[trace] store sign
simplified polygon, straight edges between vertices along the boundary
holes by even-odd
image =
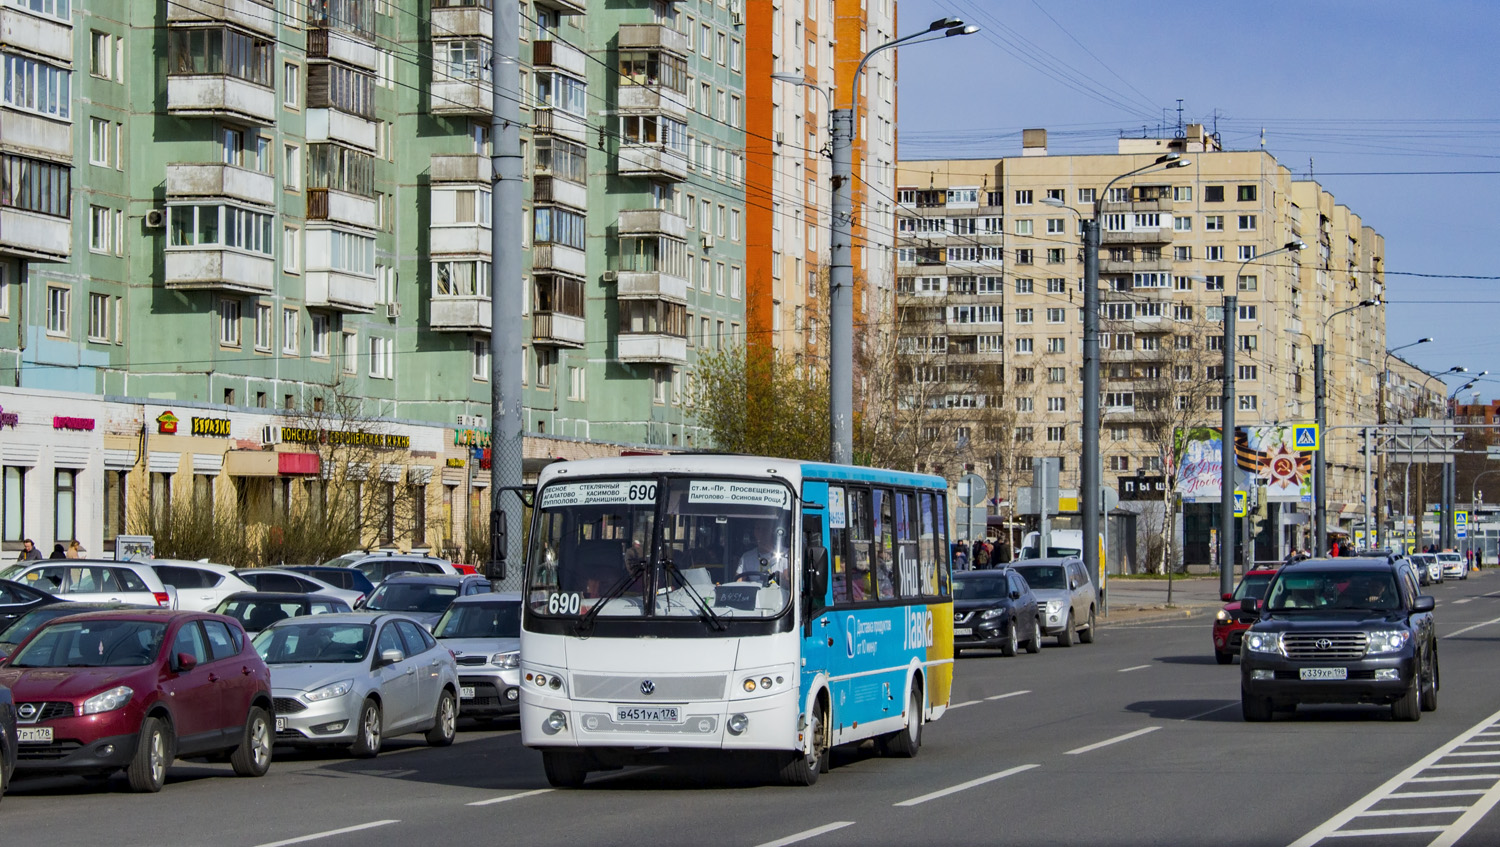
[[[485,448],[490,446],[491,435],[488,430],[474,429],[460,429],[455,431],[453,445],[474,448]]]
[[[2,407],[0,407],[0,430],[6,427],[17,428],[19,421],[19,416],[15,413],[4,412]]]
[[[158,424],[158,434],[176,435],[179,419],[170,411],[165,411],[155,419]]]
[[[92,431],[95,427],[95,419],[63,416],[54,416],[53,421],[54,430],[85,431]]]
[[[465,467],[465,460],[460,458],[448,458],[446,461],[446,466],[450,468],[461,468]]]
[[[410,449],[410,436],[356,431],[330,431],[293,427],[282,427],[282,439],[283,443],[314,444],[325,443],[334,446],[360,446],[384,449]]]
[[[230,437],[230,420],[226,419],[199,417],[192,417],[191,422],[191,435],[198,436]]]

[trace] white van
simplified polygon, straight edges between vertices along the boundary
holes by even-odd
[[[1083,550],[1083,530],[1069,529],[1051,529],[1049,543],[1046,553],[1039,550],[1040,537],[1038,532],[1030,532],[1025,536],[1018,558],[1022,560],[1042,558],[1077,557],[1082,558]],[[1103,537],[1100,535],[1098,540],[1099,548],[1099,573],[1095,579],[1095,586],[1104,586],[1104,576],[1107,572]]]

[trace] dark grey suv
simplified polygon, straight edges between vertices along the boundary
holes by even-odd
[[[430,629],[457,597],[491,593],[491,583],[483,577],[475,575],[454,576],[407,573],[395,573],[384,579],[361,605],[361,609],[402,614],[419,622]]]

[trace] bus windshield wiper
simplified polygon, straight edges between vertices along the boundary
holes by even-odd
[[[714,612],[699,593],[692,586],[670,558],[665,558],[662,563],[665,569],[673,578],[675,582],[691,596],[698,606],[708,624],[717,631],[725,631],[727,627],[719,616]]]
[[[606,603],[622,594],[629,586],[643,575],[644,569],[644,563],[639,563],[634,566],[627,565],[628,572],[603,595],[578,621],[575,626],[576,631],[580,636],[592,629],[593,624],[600,611]]]

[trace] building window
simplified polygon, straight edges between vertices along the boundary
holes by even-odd
[[[227,28],[173,28],[168,31],[168,74],[189,75],[225,75],[269,88],[274,88],[273,65],[275,42]]]
[[[126,531],[125,512],[128,471],[106,469],[104,473],[103,500],[103,540],[106,546],[110,546],[116,537]]]
[[[1034,348],[1033,343],[1033,339],[1029,338],[1017,338],[1015,341],[1015,352],[1019,354],[1029,354],[1033,352]]]
[[[56,470],[54,490],[54,525],[53,540],[57,543],[74,540],[76,536],[76,494],[75,490],[76,470]]]
[[[375,336],[370,337],[369,353],[370,357],[369,374],[372,378],[388,379],[393,378],[393,363],[394,346],[393,339]]]
[[[271,320],[271,305],[257,303],[255,309],[255,349],[262,351],[270,351],[273,341],[273,332]]]
[[[302,173],[300,150],[300,146],[288,143],[283,146],[283,163],[282,176],[284,189],[290,191],[301,191]]]
[[[581,367],[568,367],[569,381],[568,400],[580,401],[586,399],[586,384],[585,369]]]
[[[109,311],[110,299],[108,295],[97,293],[90,293],[90,304],[88,335],[90,340],[107,342],[110,325],[109,318]]]
[[[1025,189],[1027,190],[1015,190],[1015,205],[1031,205],[1033,202],[1033,190]]]
[[[1240,411],[1255,411],[1258,407],[1258,400],[1257,395],[1239,395],[1238,400],[1238,407]]]
[[[168,243],[170,247],[226,246],[271,256],[274,248],[272,233],[273,215],[230,206],[210,205],[175,205],[168,207]]]
[[[1237,188],[1237,200],[1241,202],[1254,202],[1257,198],[1257,186],[1252,184],[1250,185],[1239,185]]]
[[[111,165],[110,152],[110,144],[113,133],[113,127],[110,121],[97,118],[90,118],[89,131],[89,160],[91,164],[106,167]]]
[[[1130,471],[1130,461],[1128,456],[1111,456],[1109,459],[1109,468],[1111,471],[1126,472]]]
[[[1257,228],[1257,216],[1253,214],[1243,214],[1238,216],[1238,228],[1242,231],[1255,231]]]
[[[299,313],[295,308],[283,310],[283,342],[282,353],[297,355],[299,348],[300,327],[299,322]]]
[[[71,167],[9,154],[2,154],[0,158],[0,206],[65,218],[71,216]]]
[[[1061,442],[1066,440],[1066,426],[1047,426],[1047,442]]]
[[[284,226],[283,243],[283,271],[294,274],[300,272],[301,230],[295,226]]]
[[[239,347],[241,343],[241,302],[236,299],[221,298],[219,302],[220,332],[220,344],[224,346]]]
[[[1060,337],[1052,337],[1048,339],[1047,353],[1066,353],[1066,338]]]
[[[1066,397],[1049,397],[1047,412],[1066,412]]]
[[[112,217],[109,209],[99,206],[90,206],[90,251],[97,253],[106,253],[110,250],[111,240],[110,232]]]
[[[1016,412],[1032,412],[1034,407],[1033,404],[1033,398],[1027,397],[1018,397],[1016,400]]]
[[[1061,307],[1049,307],[1047,310],[1047,323],[1064,323],[1066,320],[1066,309]]]
[[[473,363],[472,378],[479,381],[488,381],[490,377],[491,367],[490,350],[488,340],[476,338],[473,341],[472,357]]]
[[[70,289],[56,286],[49,286],[47,290],[47,319],[46,330],[49,335],[68,336],[70,327]]]
[[[71,71],[23,56],[6,53],[0,55],[0,64],[6,84],[0,87],[0,96],[5,104],[17,109],[36,113],[63,120],[70,119],[71,98],[70,93]]]
[[[1192,220],[1191,216],[1173,216],[1173,230],[1179,232],[1188,232],[1192,231]]]
[[[358,361],[359,349],[357,341],[357,333],[352,331],[342,332],[343,373],[347,375],[355,375],[358,371]]]
[[[313,314],[311,318],[311,343],[310,352],[313,357],[325,358],[329,357],[329,340],[331,320],[329,316],[325,315]]]
[[[301,99],[301,66],[293,62],[284,63],[282,84],[283,90],[283,104],[285,108],[295,110],[300,107]]]
[[[24,524],[25,479],[26,467],[5,466],[3,470],[3,490],[0,490],[0,509],[3,509],[3,541],[18,544],[23,540]]]
[[[1204,219],[1204,229],[1207,231],[1224,231],[1224,215],[1206,215]]]
[[[1062,367],[1048,367],[1048,383],[1066,383],[1066,368]]]

